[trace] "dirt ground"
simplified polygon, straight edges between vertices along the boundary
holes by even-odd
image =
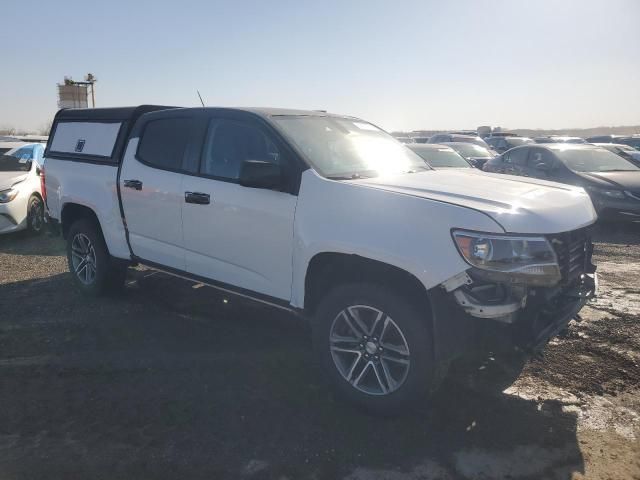
[[[598,231],[596,253],[602,292],[562,337],[551,341],[542,359],[531,361],[514,383],[501,392],[502,371],[497,361],[488,360],[474,376],[452,376],[427,406],[408,416],[384,420],[361,414],[333,398],[313,365],[308,327],[292,316],[220,296],[214,290],[142,269],[132,270],[124,295],[90,300],[79,295],[71,285],[60,239],[20,234],[0,237],[0,479],[145,479],[149,478],[352,479],[640,479],[640,229],[614,231],[608,228]]]

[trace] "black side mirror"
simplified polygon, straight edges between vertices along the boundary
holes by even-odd
[[[269,162],[257,160],[245,160],[242,164],[239,177],[239,184],[246,187],[256,188],[271,189],[277,190],[282,187],[283,181],[282,169],[280,165]]]

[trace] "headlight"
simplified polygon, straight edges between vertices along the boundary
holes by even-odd
[[[11,201],[16,197],[18,193],[18,189],[10,189],[6,190],[0,191],[0,203],[7,203]]]
[[[610,189],[604,189],[596,187],[587,187],[588,190],[594,193],[607,197],[617,199],[621,199],[625,198],[624,192],[620,190]]]
[[[555,253],[550,243],[546,238],[538,236],[509,236],[459,230],[454,230],[452,234],[458,249],[465,260],[471,265],[480,269],[497,272],[511,273],[531,277],[545,277],[550,281],[556,282],[560,280],[561,276]]]

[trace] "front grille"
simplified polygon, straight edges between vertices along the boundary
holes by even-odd
[[[574,283],[579,280],[584,273],[591,273],[591,260],[593,249],[593,245],[591,239],[591,231],[587,228],[577,230],[558,234],[549,235],[548,238],[552,245],[556,254],[562,277],[562,283],[566,285]]]

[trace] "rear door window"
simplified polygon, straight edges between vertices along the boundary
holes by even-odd
[[[137,158],[150,166],[162,169],[177,171],[182,170],[182,166],[192,126],[192,119],[184,117],[176,118],[163,118],[150,121],[145,126],[140,141],[137,152]]]

